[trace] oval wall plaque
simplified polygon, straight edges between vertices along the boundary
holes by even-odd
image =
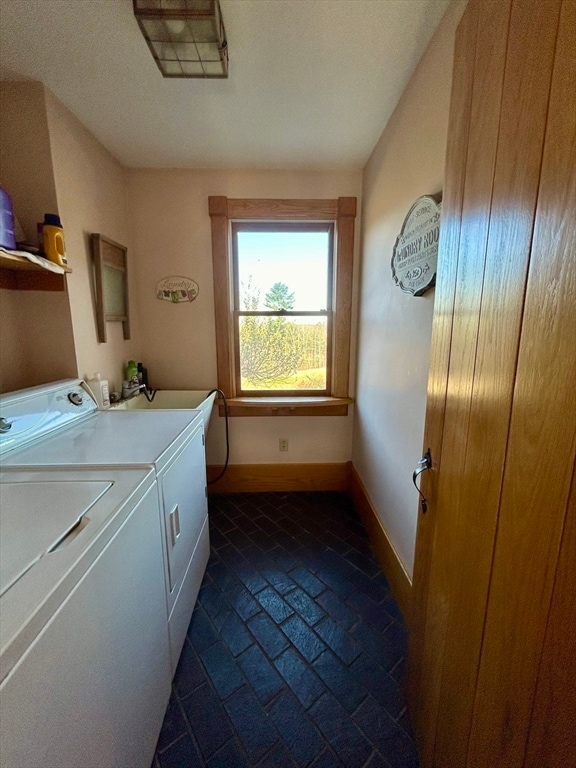
[[[423,195],[416,201],[407,214],[393,249],[392,264],[392,273],[395,281],[403,291],[419,297],[435,284],[440,225],[441,195]]]
[[[192,302],[197,296],[199,292],[199,287],[197,283],[189,278],[176,276],[167,277],[159,281],[156,288],[156,294],[158,299],[173,303]]]

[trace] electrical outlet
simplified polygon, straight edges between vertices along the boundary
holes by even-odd
[[[287,452],[288,450],[288,439],[279,439],[279,450],[282,452]]]

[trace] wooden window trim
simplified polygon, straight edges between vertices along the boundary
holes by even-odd
[[[331,200],[231,199],[224,196],[210,196],[208,200],[211,219],[218,385],[228,398],[231,415],[343,415],[352,401],[348,396],[349,379],[354,231],[357,202],[356,197],[343,197]],[[330,221],[335,223],[333,306],[334,310],[331,397],[311,397],[309,392],[302,396],[285,397],[272,395],[265,398],[237,398],[235,370],[231,222],[238,220],[251,220],[256,222],[291,221]]]

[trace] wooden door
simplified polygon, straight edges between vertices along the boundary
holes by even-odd
[[[545,717],[532,708],[541,661],[548,676],[554,669],[554,652],[541,653],[555,632],[563,636],[559,607],[554,631],[546,624],[567,511],[575,435],[574,381],[576,377],[574,307],[575,238],[574,167],[575,106],[574,0],[472,0],[464,15],[457,38],[447,160],[443,218],[425,444],[431,448],[435,468],[423,486],[429,498],[429,511],[419,524],[414,581],[415,602],[408,693],[423,766],[522,766],[532,718]],[[566,607],[567,597],[557,585],[565,583],[570,559],[564,555],[554,597],[556,606]],[[551,700],[543,679],[538,682],[538,701]],[[574,547],[569,527],[562,546]]]

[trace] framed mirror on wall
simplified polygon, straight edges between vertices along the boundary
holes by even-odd
[[[95,232],[91,237],[91,246],[94,263],[97,328],[99,342],[106,342],[106,322],[122,322],[124,339],[130,339],[130,330],[128,288],[127,250],[126,247]]]

